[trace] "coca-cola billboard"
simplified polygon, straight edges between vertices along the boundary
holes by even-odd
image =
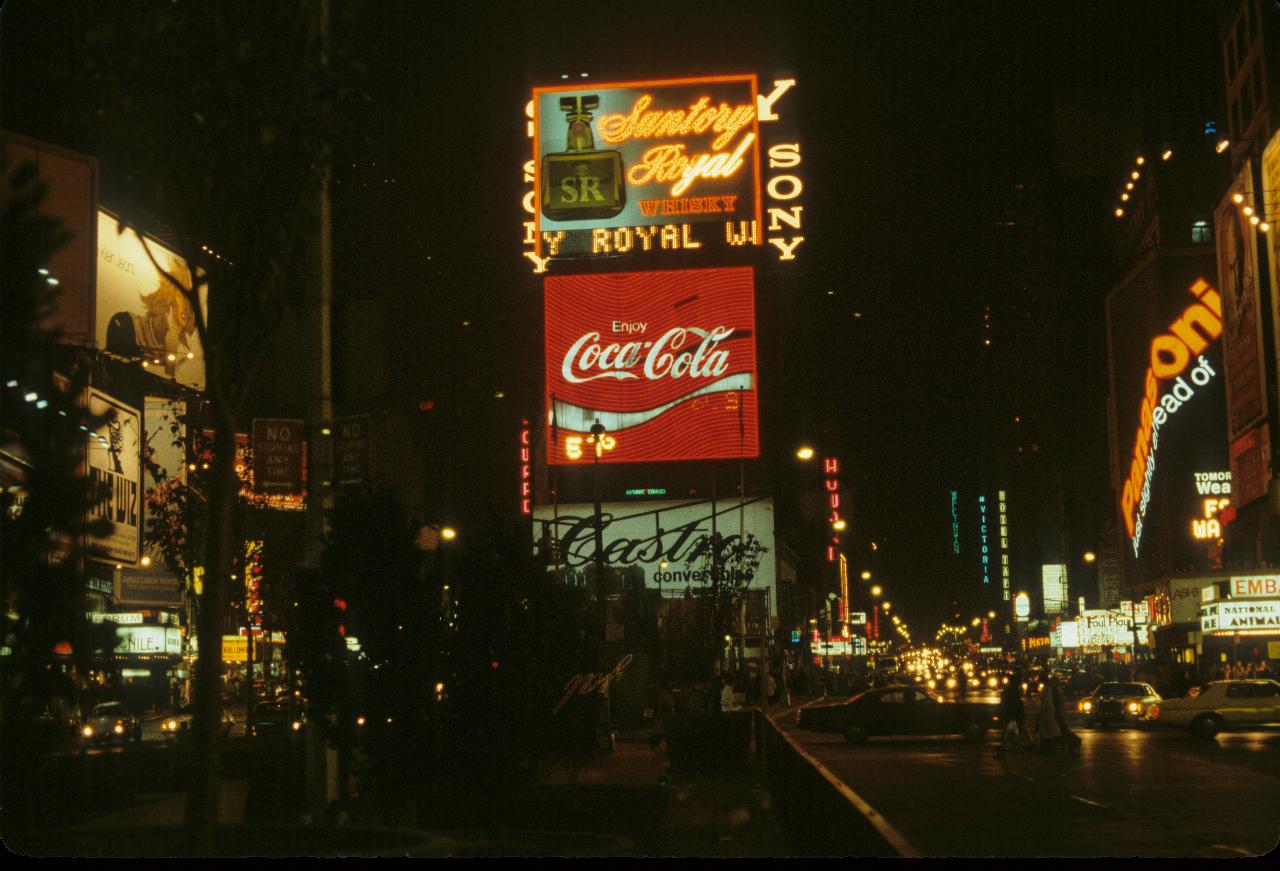
[[[599,461],[615,463],[758,457],[757,408],[753,269],[735,268],[548,277],[545,282],[547,407],[549,424],[548,461],[559,464]],[[590,431],[597,421],[606,430],[600,439],[593,438]]]

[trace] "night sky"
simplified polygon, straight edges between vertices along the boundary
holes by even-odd
[[[1103,299],[1111,281],[1109,209],[1122,170],[1139,142],[1190,135],[1168,121],[1186,89],[1220,87],[1211,8],[1206,3],[872,3],[623,5],[576,3],[471,8],[471,4],[335,3],[335,35],[349,39],[369,97],[337,173],[339,284],[347,299],[375,299],[395,320],[395,342],[388,354],[388,402],[492,403],[495,390],[536,409],[541,352],[537,289],[520,254],[520,167],[528,151],[522,112],[530,87],[584,71],[597,80],[735,72],[796,76],[805,170],[806,239],[795,268],[779,281],[795,334],[813,336],[813,346],[788,349],[814,377],[810,393],[787,399],[785,438],[823,429],[855,466],[856,512],[884,547],[877,553],[898,605],[913,626],[931,625],[947,614],[931,562],[950,550],[946,492],[1015,443],[1033,444],[1062,482],[1068,547],[1084,551],[1112,510],[1107,479]],[[49,63],[70,62],[87,21],[107,13],[99,5],[11,0],[0,13],[4,127],[93,153],[103,134],[89,106],[101,95],[89,84],[47,74]],[[491,462],[486,440],[458,447],[458,466]],[[103,199],[129,196],[107,179],[120,169],[103,162]],[[992,332],[983,332],[984,306],[991,306]],[[1009,429],[1014,414],[1026,421],[1021,434]]]

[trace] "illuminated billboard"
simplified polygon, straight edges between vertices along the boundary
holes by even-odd
[[[142,475],[142,420],[138,410],[115,399],[95,388],[89,388],[87,413],[104,421],[87,435],[86,463],[94,496],[91,519],[111,521],[111,531],[102,536],[91,536],[90,554],[105,561],[133,565],[139,560],[141,543]]]
[[[1180,421],[1194,415],[1180,410],[1212,383],[1218,380],[1219,364],[1208,356],[1213,345],[1223,332],[1222,301],[1217,291],[1203,279],[1196,279],[1188,289],[1196,301],[1183,304],[1178,317],[1147,340],[1141,399],[1134,403],[1137,413],[1128,408],[1126,417],[1134,426],[1118,432],[1118,438],[1125,439],[1133,432],[1131,446],[1118,458],[1128,466],[1119,465],[1121,517],[1128,535],[1133,558],[1139,555],[1149,507],[1153,500],[1153,485],[1160,462],[1167,452],[1160,449],[1161,439],[1169,429],[1177,429]],[[1114,337],[1112,347],[1113,379],[1119,357]],[[1114,308],[1110,314],[1113,329],[1117,318]],[[1189,436],[1194,434],[1194,424],[1189,424]],[[1211,416],[1214,409],[1205,408]],[[1202,400],[1196,407],[1206,406]]]
[[[117,218],[101,210],[98,215],[98,259],[96,289],[96,340],[99,348],[120,357],[139,360],[148,371],[201,391],[205,385],[205,361],[191,305],[166,274],[189,288],[192,280],[188,266],[182,258],[158,242],[131,229],[121,232]],[[206,291],[201,292],[201,307],[207,313]]]
[[[545,332],[548,439],[548,462],[559,465],[594,461],[622,463],[758,457],[756,366],[753,269],[737,268],[548,277],[545,282]],[[597,422],[606,430],[597,441],[590,432]]]
[[[721,581],[741,589],[768,589],[771,600],[775,582],[774,521],[772,499],[756,498],[741,504],[735,500],[708,502],[604,503],[601,507],[603,523],[602,538],[606,565],[616,569],[642,569],[645,587],[676,595],[702,592],[713,584],[712,527],[721,540],[719,571]],[[596,518],[592,504],[536,505],[532,527],[534,542],[556,541],[560,576],[568,584],[585,586],[590,583],[587,572],[596,560]],[[732,555],[742,541],[755,553],[752,559],[736,560]],[[769,612],[777,613],[772,600]]]
[[[800,144],[779,128],[780,108],[795,79],[775,79],[762,94],[754,74],[606,83],[578,82],[534,89],[526,111],[534,153],[525,167],[525,254],[540,274],[553,258],[632,255],[675,250],[747,250],[768,244],[780,260],[792,260],[803,239],[802,179],[794,172],[801,163]],[[774,135],[762,142],[762,123]]]
[[[1068,597],[1067,566],[1063,564],[1043,564],[1042,569],[1042,599],[1045,615],[1061,614],[1066,612]]]

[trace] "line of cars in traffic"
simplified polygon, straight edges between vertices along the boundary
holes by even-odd
[[[796,725],[803,730],[841,734],[854,745],[877,735],[959,735],[978,742],[988,731],[1003,724],[999,703],[991,699],[990,691],[1002,690],[1021,676],[1023,696],[1040,697],[1051,673],[1033,670],[1022,674],[1001,669],[979,669],[969,663],[938,663],[909,665],[903,672],[878,677],[878,686],[843,700],[800,708]],[[1086,672],[1054,674],[1065,695],[1079,698],[1074,707],[1088,728],[1114,725],[1182,729],[1199,738],[1210,739],[1226,729],[1280,726],[1280,683],[1265,678],[1216,681],[1192,688],[1184,697],[1164,699],[1150,684],[1140,681],[1109,681]],[[966,698],[968,687],[980,691]]]

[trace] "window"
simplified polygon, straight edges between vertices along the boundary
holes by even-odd
[[[1207,220],[1198,220],[1193,223],[1191,230],[1191,240],[1193,244],[1202,244],[1212,242],[1212,229]]]
[[[882,694],[879,698],[880,703],[885,704],[900,704],[904,703],[904,697],[905,693],[901,691],[895,691]]]
[[[1252,694],[1253,697],[1265,698],[1280,697],[1280,684],[1272,683],[1251,684]]]
[[[1252,688],[1248,684],[1240,683],[1233,683],[1228,685],[1226,692],[1227,698],[1237,698],[1250,697]]]

